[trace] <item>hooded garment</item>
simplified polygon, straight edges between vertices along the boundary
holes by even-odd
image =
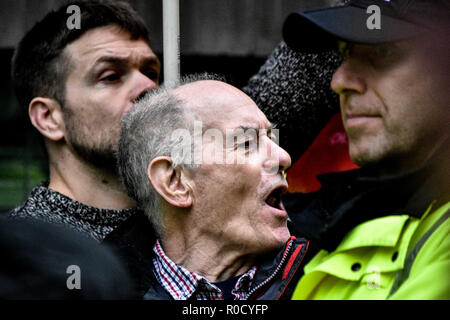
[[[341,60],[338,51],[329,51],[320,53],[302,52],[293,51],[282,41],[275,49],[261,68],[258,73],[251,77],[243,91],[252,98],[272,123],[276,124],[280,134],[279,139],[280,146],[284,148],[291,156],[293,163],[303,154],[332,116],[339,112],[339,102],[338,95],[331,90],[330,83],[334,72],[339,65]]]

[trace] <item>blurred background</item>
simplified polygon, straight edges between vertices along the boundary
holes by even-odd
[[[269,55],[282,39],[281,31],[284,20],[288,14],[294,11],[325,7],[338,2],[334,0],[180,0],[181,74],[205,71],[223,74],[229,82],[238,87],[243,87],[251,76],[256,73]],[[66,2],[66,0],[0,0],[0,152],[0,213],[5,213],[25,200],[28,193],[35,184],[47,178],[47,163],[33,128],[29,122],[28,115],[21,112],[13,93],[10,75],[10,64],[14,48],[26,32],[48,12]],[[130,0],[129,3],[142,15],[150,29],[153,50],[163,62],[162,51],[163,44],[162,33],[162,0]]]

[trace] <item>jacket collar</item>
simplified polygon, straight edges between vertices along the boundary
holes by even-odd
[[[289,286],[290,283],[296,283],[295,279],[299,279],[302,273],[297,270],[303,262],[308,249],[308,241],[302,238],[298,239],[292,235],[284,247],[269,254],[263,257],[259,260],[258,269],[256,273],[247,299],[252,300],[259,299],[270,300],[274,300],[282,298],[290,298],[295,286]],[[308,258],[313,257],[308,252]]]
[[[139,212],[128,219],[106,237],[104,243],[109,246],[112,246],[127,265],[131,276],[134,282],[135,289],[140,297],[144,296],[149,287],[157,287],[158,283],[153,273],[153,264],[152,260],[153,252],[153,245],[156,240],[156,235],[150,222],[143,212]]]
[[[366,221],[390,215],[406,215],[421,218],[431,202],[439,197],[443,202],[448,194],[443,195],[440,172],[429,166],[407,175],[390,178],[378,178],[372,170],[361,169],[344,172],[322,175],[318,177],[322,184],[322,190],[309,194],[287,194],[283,199],[283,203],[289,215],[295,230],[295,234],[308,238],[321,248],[330,252],[334,250],[348,232],[358,225]]]

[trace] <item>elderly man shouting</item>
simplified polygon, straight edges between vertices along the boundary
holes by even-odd
[[[139,101],[123,120],[118,156],[120,172],[129,195],[136,199],[152,224],[138,216],[131,219],[108,238],[120,247],[146,299],[196,299],[200,300],[231,299],[269,299],[290,298],[290,287],[308,247],[306,240],[291,237],[288,227],[288,217],[280,202],[281,194],[288,190],[283,171],[290,165],[290,156],[275,143],[273,126],[250,98],[239,90],[221,81],[192,77],[172,89],[162,87]]]

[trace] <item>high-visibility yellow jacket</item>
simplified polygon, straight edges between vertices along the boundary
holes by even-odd
[[[432,204],[420,219],[405,215],[397,215],[387,216],[367,221],[358,225],[350,231],[346,235],[334,251],[330,252],[322,250],[305,266],[304,273],[297,286],[293,295],[293,299],[450,299],[450,222],[448,218],[450,214],[450,202],[436,209]]]

